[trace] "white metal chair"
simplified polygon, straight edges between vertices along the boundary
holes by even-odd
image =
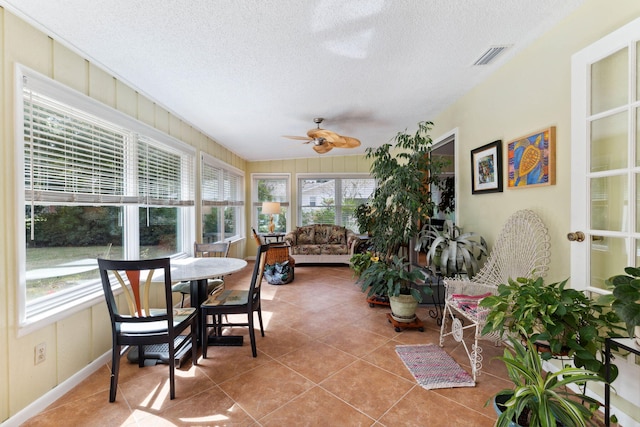
[[[477,342],[481,339],[488,339],[499,345],[501,338],[498,334],[482,335],[481,332],[485,324],[487,311],[479,308],[478,304],[482,297],[497,293],[498,285],[508,282],[508,278],[529,277],[545,277],[550,259],[550,240],[546,227],[537,214],[530,210],[520,210],[510,216],[502,229],[482,269],[471,279],[445,278],[445,302],[440,337],[440,346],[444,346],[444,338],[451,335],[458,342],[462,342],[470,361],[474,382],[482,367],[482,349]],[[473,330],[473,344],[469,347],[463,338],[466,330]],[[450,331],[445,333],[449,319],[452,323]]]

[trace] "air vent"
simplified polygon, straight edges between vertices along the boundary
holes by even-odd
[[[492,46],[476,60],[476,61],[472,64],[476,66],[481,65],[486,65],[490,63],[499,55],[505,50],[511,46],[509,45],[504,45],[500,46]]]

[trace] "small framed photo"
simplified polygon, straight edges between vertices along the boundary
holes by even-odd
[[[472,194],[476,194],[496,192],[503,192],[502,163],[502,141],[498,140],[475,149],[471,151],[472,179]]]
[[[555,185],[555,127],[550,127],[519,138],[508,143],[508,188],[526,188],[538,186]]]

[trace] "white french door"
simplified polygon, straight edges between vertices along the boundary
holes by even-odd
[[[572,237],[581,237],[578,232],[584,233],[584,241],[574,240],[571,244],[571,281],[574,288],[587,288],[602,289],[606,278],[623,272],[624,266],[639,265],[640,238],[640,84],[638,80],[640,75],[640,18],[577,53],[572,57],[572,84],[571,209]]]

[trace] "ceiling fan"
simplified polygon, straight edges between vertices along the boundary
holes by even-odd
[[[319,128],[320,124],[323,122],[324,118],[314,118],[314,123],[318,124],[316,129],[312,129],[307,132],[307,137],[297,136],[284,136],[287,138],[299,140],[303,140],[305,144],[313,143],[313,148],[317,153],[322,154],[326,153],[335,148],[354,148],[360,146],[361,144],[359,140],[355,138],[340,135],[334,132]]]

